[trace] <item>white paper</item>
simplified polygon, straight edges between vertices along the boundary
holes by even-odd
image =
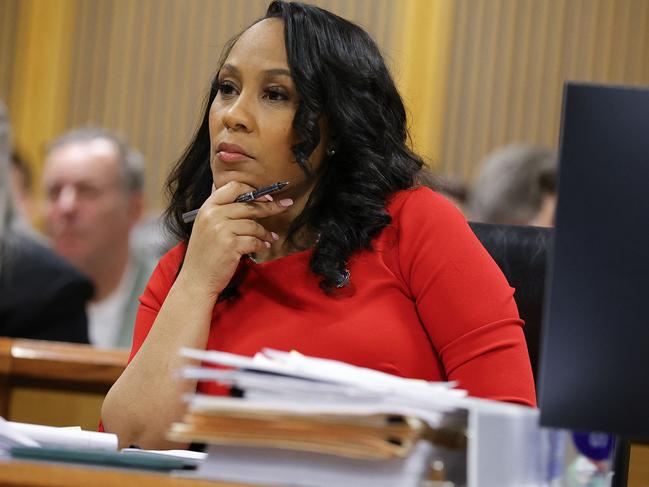
[[[15,446],[40,447],[39,443],[28,436],[15,429],[10,422],[6,421],[4,418],[0,417],[0,452],[6,452],[11,448]]]
[[[226,369],[210,367],[186,367],[181,373],[182,377],[203,380],[214,380],[230,386],[235,386],[245,391],[244,399],[197,397],[190,396],[190,410],[208,412],[211,407],[233,409],[239,407],[251,410],[269,408],[274,411],[305,415],[312,414],[347,414],[351,415],[382,414],[403,414],[420,418],[433,427],[438,426],[444,415],[457,410],[458,400],[466,397],[466,391],[454,389],[454,382],[432,382],[404,378],[336,361],[310,357],[294,352],[289,353],[266,349],[251,358],[224,352],[187,349],[182,349],[182,355],[207,363],[230,367]]]
[[[251,358],[225,352],[200,350],[183,348],[180,353],[186,357],[200,360],[204,362],[242,369],[262,371],[268,373],[281,374],[304,379],[349,385],[386,394],[393,393],[412,398],[426,400],[435,395],[445,394],[449,397],[463,397],[467,395],[465,390],[454,389],[455,383],[449,382],[429,382],[424,380],[403,378],[371,369],[359,367],[337,361],[304,356],[296,352],[287,353],[269,349],[265,349]]]
[[[118,443],[117,436],[113,434],[73,429],[30,424],[14,422],[7,423],[16,431],[30,438],[39,444],[44,447],[56,447],[116,451]]]

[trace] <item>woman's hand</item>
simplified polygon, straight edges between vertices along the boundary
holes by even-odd
[[[185,280],[191,286],[208,293],[215,297],[227,286],[235,271],[242,256],[267,249],[278,239],[277,235],[269,231],[256,221],[260,219],[281,213],[294,203],[289,199],[275,201],[270,197],[263,197],[258,200],[244,203],[235,203],[234,200],[241,194],[256,189],[241,182],[230,182],[212,193],[201,207],[195,220],[181,272],[178,279]]]

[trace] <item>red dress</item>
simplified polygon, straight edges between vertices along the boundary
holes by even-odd
[[[373,242],[373,250],[358,251],[350,260],[351,285],[333,296],[325,295],[318,285],[319,277],[310,272],[308,266],[311,249],[261,264],[243,258],[237,271],[239,297],[215,304],[207,348],[252,356],[264,346],[287,351],[293,349],[307,355],[338,360],[406,377],[430,380],[454,380],[472,396],[535,405],[535,389],[525,341],[512,290],[498,267],[478,241],[459,211],[442,197],[425,187],[396,193],[390,200],[387,208],[393,220]],[[142,296],[135,327],[131,358],[136,354],[146,337],[175,278],[186,247],[181,243],[161,259]],[[200,392],[219,393],[219,388],[208,383],[199,385]]]

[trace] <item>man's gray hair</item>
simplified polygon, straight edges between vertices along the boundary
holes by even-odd
[[[524,224],[533,219],[540,209],[544,194],[549,191],[543,187],[543,180],[548,177],[555,178],[557,169],[557,158],[555,152],[547,149],[525,144],[510,144],[491,153],[484,161],[474,183],[469,199],[468,210],[470,218],[476,221],[491,223],[513,223]]]
[[[47,148],[47,155],[51,154],[54,150],[70,144],[89,142],[99,139],[103,139],[112,143],[117,150],[120,166],[120,171],[124,189],[129,192],[142,192],[144,183],[144,160],[142,155],[128,144],[126,140],[114,133],[104,129],[98,128],[82,128],[69,131],[60,136],[50,143]]]
[[[10,142],[11,136],[9,119],[7,110],[4,104],[0,100],[0,254],[3,241],[14,217],[15,210],[13,203],[11,187],[10,166]]]
[[[7,110],[2,101],[0,101],[0,279],[4,279],[4,264],[9,260],[11,251],[9,244],[15,230],[17,217],[12,195],[10,167],[11,141],[11,134],[9,118]]]

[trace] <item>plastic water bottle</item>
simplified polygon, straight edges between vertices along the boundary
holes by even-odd
[[[565,475],[565,481],[564,485],[567,487],[610,487],[613,475],[612,468],[612,455],[614,443],[613,436],[605,433],[578,433],[576,432],[572,434],[574,445],[578,453],[577,457],[571,463],[566,470]]]

